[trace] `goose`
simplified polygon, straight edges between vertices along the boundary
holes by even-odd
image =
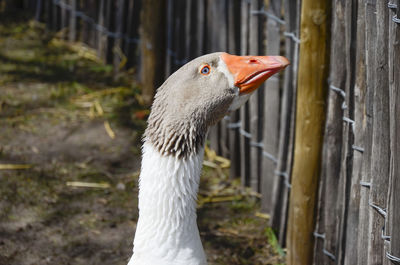
[[[128,265],[207,265],[206,256],[200,238],[196,220],[196,205],[206,137],[208,128],[215,124],[231,111],[235,110],[245,103],[253,92],[269,77],[285,68],[290,62],[283,56],[238,56],[219,52],[198,57],[180,68],[167,79],[158,89],[154,98],[143,139],[141,172],[139,178],[139,215],[133,245],[133,254]]]

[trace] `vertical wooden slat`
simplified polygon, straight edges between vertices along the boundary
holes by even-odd
[[[167,50],[166,54],[165,73],[165,78],[167,78],[173,71],[173,61],[174,59],[173,54],[174,34],[175,30],[174,25],[174,0],[167,0],[167,9],[166,30],[166,42]]]
[[[98,35],[99,34],[95,34],[95,30],[92,25],[85,20],[82,20],[80,24],[81,24],[81,39],[84,43],[88,44],[92,47],[95,47],[95,41],[94,36]],[[80,1],[82,6],[80,9],[84,11],[86,15],[97,21],[96,16],[98,16],[97,5],[97,1],[93,0],[85,0],[84,2]]]
[[[141,71],[141,67],[140,63],[141,57],[142,56],[140,52],[140,41],[141,43],[140,36],[140,14],[142,7],[142,0],[135,0],[134,5],[134,12],[133,14],[134,18],[133,37],[139,40],[139,42],[135,43],[134,49],[136,62],[136,67],[137,77]]]
[[[109,32],[115,32],[115,12],[117,4],[118,3],[114,0],[109,0],[107,1],[106,14],[106,27]],[[113,61],[114,47],[114,42],[116,41],[115,36],[108,36],[107,39],[107,47],[105,55],[106,63],[110,65]]]
[[[83,19],[79,17],[76,17],[76,40],[78,40],[87,44],[86,39],[85,41],[86,37],[90,34],[86,34],[87,32],[87,28],[86,26],[87,22]],[[78,10],[88,15],[88,11],[86,10],[90,9],[87,1],[80,0],[76,0],[76,6],[75,10]],[[95,46],[90,46],[96,48],[98,48]]]
[[[128,3],[127,12],[127,16],[126,35],[131,39],[133,39],[128,42],[125,42],[124,50],[124,54],[127,56],[128,60],[127,64],[127,68],[129,68],[133,66],[137,67],[138,61],[137,46],[138,48],[137,42],[132,41],[135,38],[139,38],[137,33],[138,29],[139,20],[137,15],[139,12],[140,8],[139,1],[137,0],[129,0]]]
[[[287,163],[288,182],[290,186],[293,166],[294,156],[295,134],[296,117],[297,101],[297,91],[298,69],[299,61],[300,45],[296,45],[294,51],[293,59],[292,64],[293,77],[292,82],[295,88],[292,101],[292,106],[293,112],[291,116],[291,128],[289,136],[289,153],[287,159]],[[284,197],[283,198],[283,217],[281,218],[280,231],[280,243],[286,247],[287,229],[289,210],[289,199],[290,191],[287,186],[286,190],[287,194],[283,193]],[[296,15],[294,19],[296,20],[296,29],[292,33],[296,36],[301,37],[300,32],[301,5],[302,0],[297,0],[296,5]]]
[[[122,55],[122,56],[126,57],[127,61],[130,58],[126,56],[127,54],[128,40],[127,38],[129,38],[128,24],[129,16],[129,10],[130,0],[125,0],[123,1],[122,12],[121,10],[122,15],[121,22],[122,26],[121,33],[121,42],[120,47]],[[127,62],[120,66],[124,68],[126,69],[127,64]]]
[[[215,35],[216,29],[215,31],[213,22],[217,19],[213,16],[216,11],[214,11],[216,5],[215,1],[211,0],[206,0],[205,2],[206,4],[205,9],[206,17],[204,26],[206,31],[205,37],[204,42],[205,40],[205,51],[206,53],[215,52],[216,45],[217,39],[215,39]]]
[[[383,1],[377,1],[377,13],[376,17],[377,33],[377,46],[375,64],[375,71],[376,71],[374,91],[374,109],[372,139],[371,177],[371,185],[370,202],[384,209],[387,204],[386,197],[388,190],[389,164],[390,158],[389,150],[390,146],[389,139],[390,135],[389,122],[389,96],[388,81],[389,77],[388,72],[388,45],[387,41],[388,33],[388,11],[387,4]],[[384,244],[381,237],[382,229],[385,224],[383,216],[377,211],[371,208],[370,211],[370,220],[369,227],[370,235],[368,245],[368,264],[382,264]]]
[[[276,160],[278,148],[280,105],[279,76],[272,76],[266,83],[264,91],[264,115],[263,142],[264,150],[275,159],[272,159],[264,155],[262,158],[262,167],[261,190],[262,197],[261,202],[263,211],[271,214],[272,209],[272,199],[274,183],[280,179],[275,175],[276,167]],[[280,24],[275,20],[271,18],[267,18],[267,32],[266,55],[276,55],[280,54]],[[270,1],[268,11],[277,17],[281,17],[281,0],[273,0],[275,1]]]
[[[70,4],[72,8],[72,11],[70,11],[69,22],[68,39],[70,42],[74,42],[76,39],[76,22],[77,20],[75,14],[77,7],[77,0],[70,0]]]
[[[44,20],[46,24],[47,29],[49,29],[51,28],[52,18],[52,1],[50,0],[46,0],[44,3]]]
[[[88,8],[89,4],[87,1],[79,0],[77,0],[76,9],[83,12],[88,16],[89,16],[94,19],[93,23],[97,23],[98,8],[94,9],[95,8]],[[85,42],[84,37],[84,26],[85,20],[80,17],[76,17],[76,39],[80,41],[88,44],[88,42]],[[90,47],[97,49],[97,42],[94,42]],[[97,32],[93,28],[91,33],[97,36]],[[94,0],[90,0],[88,1],[92,1]],[[87,35],[90,35],[90,31],[89,34]],[[90,9],[90,11],[87,10]]]
[[[355,71],[355,29],[357,16],[354,14],[357,10],[356,2],[353,0],[344,2],[344,8],[343,12],[344,18],[344,43],[345,55],[344,59],[345,71],[345,85],[344,89],[346,94],[346,101],[347,107],[344,111],[344,117],[342,118],[344,122],[343,131],[342,162],[339,183],[337,207],[340,220],[338,221],[336,242],[331,241],[332,245],[336,245],[336,251],[335,255],[338,263],[343,265],[348,247],[346,243],[349,236],[347,233],[348,227],[347,219],[349,214],[349,206],[352,201],[359,201],[358,188],[355,194],[351,194],[352,182],[352,178],[353,150],[355,125],[354,122],[354,93]],[[357,184],[353,187],[358,187],[359,181],[356,180]],[[350,231],[351,236],[355,231]]]
[[[287,243],[288,252],[287,261],[288,265],[299,264],[312,264],[314,219],[315,203],[320,163],[320,155],[324,118],[324,103],[328,70],[328,48],[327,43],[329,39],[328,28],[329,23],[330,1],[303,0],[302,4],[301,21],[301,38],[297,100],[295,148],[292,184],[290,198]]]
[[[57,12],[58,8],[57,5],[55,5],[51,0],[51,5],[50,3],[51,8],[50,12],[52,13],[51,16],[52,20],[51,18],[51,24],[49,28],[54,31],[58,30],[57,29]]]
[[[44,3],[42,3],[46,0],[36,0],[35,3],[35,20],[38,21],[43,21],[44,16],[43,11],[44,13]],[[1,0],[0,2],[0,13],[1,11]]]
[[[97,17],[98,13],[98,1],[94,0],[88,0],[89,6],[91,7],[88,11],[87,13],[89,17],[90,17],[95,21],[99,20],[98,19]],[[95,26],[91,24],[89,28],[90,28],[90,34],[88,40],[87,40],[88,42],[91,47],[95,47],[95,46],[98,41],[97,37],[96,30]]]
[[[206,23],[207,31],[207,35],[209,43],[208,52],[226,51],[227,46],[226,31],[226,1],[217,1],[209,0],[207,3],[207,12],[209,16]],[[219,154],[221,154],[222,146],[227,138],[223,139],[222,130],[225,130],[225,128],[221,128],[221,123],[219,123],[210,128],[209,137],[211,148],[215,150]],[[215,25],[219,25],[216,28]]]
[[[362,173],[361,183],[369,183],[371,179],[371,173],[370,169],[372,152],[371,147],[372,137],[373,105],[374,82],[376,73],[375,68],[375,63],[376,23],[376,0],[369,0],[365,5],[365,15],[366,19],[365,26],[365,35],[366,83],[366,95],[365,102],[364,119],[363,123],[365,124],[364,141],[366,143],[364,147]],[[361,231],[358,235],[357,254],[358,252],[358,264],[361,265],[367,264],[368,256],[368,239],[369,235],[368,231],[369,221],[369,210],[370,212],[369,200],[370,188],[366,185],[361,185],[360,196],[360,203],[358,231]]]
[[[61,29],[61,9],[58,5],[54,4],[53,7],[53,16],[54,20],[53,29],[55,31],[57,31]]]
[[[144,101],[149,104],[152,100],[156,88],[161,85],[164,80],[164,76],[165,40],[165,14],[166,0],[161,1],[157,0],[152,1],[148,0],[143,2],[141,13],[141,55],[142,53],[141,62],[142,68],[141,73],[142,93]]]
[[[218,51],[226,52],[228,49],[228,24],[227,26],[228,20],[228,0],[224,0],[222,1],[216,1],[218,4],[217,14],[218,20],[217,24],[220,25],[219,32],[219,44]],[[225,157],[229,157],[229,132],[227,126],[230,121],[223,119],[219,124],[220,135],[219,144],[219,154]]]
[[[235,0],[231,1],[228,1],[228,41],[227,43],[228,47],[228,51],[233,54],[240,54],[241,48],[241,0]]]
[[[229,150],[230,154],[229,158],[231,163],[230,168],[230,178],[234,179],[240,176],[240,164],[241,166],[240,159],[240,135],[238,132],[237,128],[229,128]],[[236,111],[230,114],[230,124],[237,124],[237,123],[240,119],[240,115],[239,111]]]
[[[28,0],[26,0],[24,4],[24,8],[30,10],[34,10],[36,6],[36,1]]]
[[[56,25],[56,19],[57,21],[56,15],[57,11],[56,13],[57,8],[53,1],[49,0],[50,4],[50,8],[49,12],[51,12],[51,19],[49,25],[48,24],[49,29],[55,31]]]
[[[240,144],[241,180],[242,185],[246,186],[250,186],[250,156],[248,155],[250,152],[250,139],[245,135],[241,134],[240,139]],[[246,1],[242,1],[241,6],[241,52],[240,50],[241,55],[248,55],[249,51],[249,25],[250,7],[250,3]],[[240,112],[241,127],[245,132],[249,132],[249,104],[248,102],[243,106],[241,107]]]
[[[113,65],[114,77],[116,76],[119,71],[121,59],[122,47],[122,40],[123,26],[124,28],[123,21],[124,10],[125,4],[125,0],[118,0],[117,2],[116,0],[115,21],[115,31],[119,36],[119,37],[115,39],[113,49]]]
[[[400,19],[400,0],[397,0],[397,8],[396,12],[390,12],[389,17],[390,21],[389,22],[390,29],[389,34],[389,78],[390,100],[390,120],[391,128],[390,143],[392,168],[390,173],[391,179],[390,205],[388,214],[389,214],[389,229],[387,230],[391,236],[390,243],[390,249],[389,254],[400,259],[400,187],[400,121],[398,115],[400,112],[400,55],[400,25],[393,22],[391,19],[395,14]]]
[[[125,6],[124,8],[126,13],[125,16],[125,22],[124,20],[125,26],[125,35],[129,38],[133,38],[132,36],[133,22],[133,16],[134,0],[126,0],[125,2]],[[125,39],[123,41],[123,45],[122,50],[128,60],[126,66],[127,64],[127,68],[131,67],[133,62],[133,58],[131,56],[131,42]]]
[[[292,64],[285,70],[284,77],[284,81],[282,95],[282,101],[280,121],[280,130],[277,163],[275,175],[276,180],[272,189],[272,198],[270,216],[271,214],[270,224],[278,233],[278,238],[281,245],[284,245],[286,237],[286,227],[285,222],[287,215],[287,206],[289,190],[288,186],[291,168],[292,144],[292,134],[294,130],[294,119],[293,119],[295,107],[295,88],[293,81],[296,77],[294,71],[297,66],[294,59],[296,49],[298,49],[298,44],[294,42],[291,38],[285,38],[285,55]],[[297,0],[284,0],[284,12],[285,30],[288,32],[296,32],[298,28],[298,15]]]
[[[194,0],[188,0],[186,1],[185,20],[186,20],[185,25],[185,60],[188,61],[194,57],[194,50],[196,50],[196,42],[194,41],[194,37],[196,34],[196,29],[194,26],[196,22],[196,13],[194,12],[195,2]]]
[[[219,23],[220,21],[218,17],[222,15],[218,13],[219,9],[219,2],[223,1],[219,1],[207,0],[207,21],[205,25],[207,30],[206,41],[207,53],[219,51],[220,47],[220,43],[219,39],[220,37],[218,32],[220,25]],[[220,139],[221,137],[219,124],[215,124],[217,125],[212,126],[209,131],[209,135],[210,147],[218,153],[220,149]],[[213,26],[218,24],[218,27]]]
[[[314,234],[314,246],[313,261],[313,265],[324,264],[329,264],[329,262],[323,262],[327,258],[324,253],[325,245],[325,211],[327,204],[325,200],[325,195],[327,191],[327,186],[326,184],[327,180],[322,170],[320,177],[320,180],[318,186],[318,202],[316,212],[316,222]],[[322,162],[322,166],[324,166],[325,156],[326,158],[325,149],[323,145]],[[326,126],[325,129],[326,132]],[[325,136],[324,139],[325,142]],[[333,263],[333,261],[330,262]]]
[[[232,54],[240,54],[240,7],[241,3],[240,0],[236,0],[232,1],[228,1],[228,52]],[[229,151],[231,164],[230,171],[230,178],[236,178],[240,176],[240,135],[236,127],[229,129]],[[237,124],[240,118],[240,114],[238,110],[230,114],[230,124]]]
[[[112,0],[104,0],[104,8],[102,9],[104,18],[102,27],[103,26],[106,30],[111,31],[113,30],[113,24],[114,24],[112,20],[113,16],[112,15],[112,11],[114,6]],[[103,58],[104,63],[109,63],[111,59],[112,51],[112,45],[114,40],[105,33],[103,31],[102,42],[101,58]]]
[[[66,36],[65,31],[68,24],[67,17],[67,11],[65,7],[63,6],[61,6],[61,28],[64,32],[63,31],[63,36],[61,37],[65,38]]]
[[[251,139],[252,143],[259,143],[262,139],[263,112],[262,105],[264,91],[261,87],[249,99],[249,120]],[[262,41],[263,17],[255,16],[254,14],[250,14],[249,19],[249,55],[258,55],[263,53],[261,47]],[[255,191],[260,192],[261,182],[260,183],[261,167],[261,149],[254,145],[251,146],[249,155],[252,162],[250,166],[250,187]],[[261,9],[262,2],[258,0],[252,0],[250,3],[250,11],[255,11]]]
[[[107,38],[105,35],[105,34],[100,31],[97,32],[98,38],[97,36],[98,42],[97,50],[98,52],[98,57],[103,58],[105,51],[107,43]],[[106,6],[106,1],[108,0],[100,0],[98,14],[98,24],[103,27],[105,26],[106,20],[105,12]]]
[[[356,44],[354,46],[356,54],[356,67],[354,75],[355,76],[354,93],[354,134],[353,157],[353,161],[351,175],[351,185],[349,199],[348,212],[346,221],[347,223],[345,249],[344,264],[352,265],[353,264],[357,264],[359,259],[357,251],[358,247],[357,245],[359,232],[357,228],[359,227],[360,195],[361,189],[363,188],[360,184],[362,177],[362,169],[364,157],[364,147],[370,143],[364,141],[365,139],[364,135],[366,130],[365,113],[366,86],[365,53],[365,7],[361,1],[358,1],[357,12],[357,21],[352,21],[353,27],[357,27],[357,41],[353,40]],[[353,11],[350,17],[355,17],[354,12],[356,4],[353,4]]]
[[[186,13],[185,15],[186,5],[186,1],[175,1],[175,26],[174,37],[175,39],[173,48],[174,56],[174,71],[181,67],[181,66],[185,64],[185,58],[186,60],[185,53],[185,38],[186,38],[185,34],[181,33],[185,31]]]
[[[196,49],[192,52],[194,52],[194,56],[197,57],[203,54],[204,53],[205,31],[205,23],[207,23],[205,19],[205,6],[206,0],[198,0],[200,1],[195,1],[196,5],[197,20],[196,27],[196,37],[195,35],[196,41]]]

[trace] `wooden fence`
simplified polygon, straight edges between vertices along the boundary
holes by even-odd
[[[358,1],[334,1],[332,10],[331,55],[328,101],[323,147],[322,168],[319,180],[318,210],[315,232],[316,241],[314,253],[314,264],[391,264],[400,261],[400,199],[399,194],[400,170],[400,136],[399,132],[400,68],[400,1],[394,2],[376,0]]]
[[[50,30],[65,31],[65,38],[71,41],[81,41],[96,49],[105,62],[113,64],[116,72],[122,67],[136,67],[138,74],[144,68],[151,72],[156,66],[145,60],[151,57],[152,43],[161,47],[157,54],[162,66],[158,72],[164,78],[191,59],[205,53],[224,51],[234,54],[254,54],[285,55],[292,63],[281,76],[273,77],[238,111],[225,118],[220,124],[211,129],[209,137],[211,147],[231,160],[231,177],[241,177],[243,185],[251,187],[261,194],[262,209],[271,215],[270,223],[275,230],[281,244],[288,248],[288,264],[399,264],[400,260],[400,10],[400,0],[334,0],[330,1],[300,0],[189,0],[145,1],[131,0],[34,0],[20,2],[36,7],[36,17],[47,24]],[[142,27],[154,35],[139,34],[140,15],[142,11],[142,21],[151,14],[151,7],[158,8],[154,20],[160,27]],[[164,38],[154,38],[160,33]]]

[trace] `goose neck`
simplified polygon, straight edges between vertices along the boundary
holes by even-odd
[[[156,259],[153,264],[182,264],[201,264],[205,264],[205,256],[201,243],[196,221],[196,215],[197,195],[203,158],[204,147],[198,153],[182,158],[171,155],[162,155],[149,143],[144,143],[143,148],[143,154],[142,167],[139,182],[139,217],[134,242],[134,258],[139,259]]]

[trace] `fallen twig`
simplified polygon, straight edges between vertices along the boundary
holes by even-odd
[[[28,169],[32,167],[32,165],[26,164],[0,164],[0,170],[13,170],[24,169]]]
[[[199,198],[198,204],[199,206],[200,207],[205,204],[208,203],[214,203],[223,202],[239,200],[243,199],[243,196],[239,195],[234,195],[236,196],[227,196],[215,197],[211,197]]]
[[[67,182],[66,184],[67,186],[76,187],[80,187],[97,188],[109,188],[110,186],[110,184],[108,183],[94,183],[84,182],[80,182],[74,181],[76,182]]]
[[[265,218],[263,219],[268,219],[269,220],[270,219],[270,215],[265,213],[257,212],[255,214],[256,217]]]
[[[100,104],[98,100],[96,100],[95,99],[94,104],[95,109],[99,116],[103,116],[104,115],[104,111]]]
[[[111,139],[114,139],[116,135],[115,134],[113,130],[112,130],[110,125],[108,121],[105,121],[104,124],[105,129],[107,133]]]
[[[114,88],[106,89],[99,91],[94,92],[82,95],[73,99],[73,101],[87,101],[103,96],[111,94],[118,93],[125,91],[130,91],[130,89],[126,87],[116,87]]]

